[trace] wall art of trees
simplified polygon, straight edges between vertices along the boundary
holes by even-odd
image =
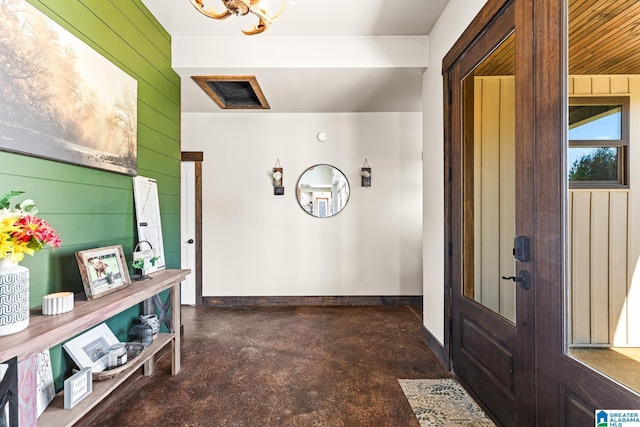
[[[132,175],[136,175],[137,137],[137,82],[97,52],[86,45],[23,0],[0,0],[0,150],[14,152]],[[101,76],[99,82],[105,85],[96,84],[96,76]]]

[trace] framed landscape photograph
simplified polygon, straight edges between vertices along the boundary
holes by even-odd
[[[48,17],[26,1],[3,1],[0,13],[0,27],[3,31],[2,49],[3,67],[11,71],[3,73],[0,82],[0,150],[69,163],[134,176],[137,172],[137,80],[128,74],[84,42]]]
[[[76,256],[86,295],[87,300],[92,300],[114,292],[130,285],[131,283],[127,266],[121,244],[107,247],[100,248],[76,252]]]
[[[63,344],[65,350],[80,369],[91,368],[93,372],[102,372],[108,367],[108,357],[110,346],[119,342],[117,338],[104,322],[96,327]]]

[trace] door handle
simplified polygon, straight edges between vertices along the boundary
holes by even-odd
[[[190,239],[186,242],[189,244],[193,244],[194,242],[194,240],[192,239]]]
[[[530,275],[528,271],[526,270],[522,270],[518,273],[520,275],[516,276],[502,276],[503,281],[504,280],[511,280],[514,282],[519,284],[522,289],[526,290],[530,289]]]

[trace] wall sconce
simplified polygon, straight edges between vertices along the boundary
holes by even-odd
[[[367,159],[365,159],[364,165],[361,170],[361,186],[364,187],[370,187],[371,185],[371,168],[368,163]]]
[[[283,176],[283,169],[280,164],[279,160],[278,158],[274,167],[272,174],[274,190],[274,195],[284,195]]]

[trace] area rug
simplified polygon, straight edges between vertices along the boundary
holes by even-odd
[[[495,424],[491,421],[457,381],[453,379],[423,379],[415,380],[399,379],[399,383],[415,414],[421,427],[486,427],[495,427]]]

